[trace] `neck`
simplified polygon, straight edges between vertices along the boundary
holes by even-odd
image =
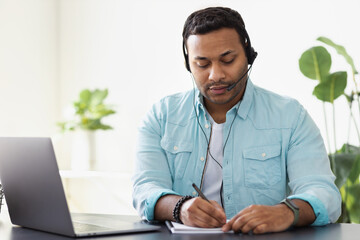
[[[204,98],[204,103],[206,108],[208,112],[216,123],[222,123],[226,122],[226,113],[235,105],[242,99],[245,91],[245,87],[236,97],[229,102],[224,104],[217,104],[210,101]]]

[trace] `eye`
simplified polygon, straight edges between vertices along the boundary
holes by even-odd
[[[222,62],[226,64],[231,64],[234,60],[236,58],[232,58],[230,59],[223,59]]]
[[[199,68],[205,68],[209,66],[211,64],[207,61],[200,61],[196,63]]]
[[[199,68],[205,68],[210,64],[205,64],[207,65],[198,65]]]

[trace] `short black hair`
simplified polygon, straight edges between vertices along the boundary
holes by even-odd
[[[245,51],[248,62],[251,66],[257,56],[257,52],[253,48],[251,45],[250,39],[247,32],[245,28],[245,24],[240,14],[236,11],[232,9],[224,7],[210,7],[208,8],[202,9],[194,12],[189,16],[185,22],[182,35],[183,37],[183,52],[185,60],[185,66],[188,71],[191,72],[187,50],[186,45],[187,40],[190,35],[205,34],[222,28],[226,28],[235,29],[239,36],[240,42],[243,47]]]
[[[246,48],[248,37],[245,28],[245,24],[240,14],[236,11],[232,9],[224,7],[210,7],[208,8],[202,9],[194,12],[189,16],[185,22],[182,35],[184,44],[186,44],[187,39],[190,35],[205,34],[223,28],[231,28],[235,29],[238,33],[242,44],[244,48]]]

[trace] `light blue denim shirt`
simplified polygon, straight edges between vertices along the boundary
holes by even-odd
[[[307,112],[296,100],[278,95],[258,87],[249,80],[238,112],[235,106],[227,112],[224,130],[224,142],[227,137],[233,118],[235,118],[224,152],[223,165],[223,199],[226,216],[229,219],[246,207],[252,204],[273,205],[277,204],[286,197],[305,200],[311,205],[316,215],[316,219],[313,225],[324,225],[337,220],[341,211],[341,196],[334,182],[335,178],[331,170],[328,158],[320,132]],[[137,147],[133,190],[133,204],[141,216],[150,221],[154,219],[154,209],[158,199],[163,196],[169,194],[198,196],[192,187],[192,182],[201,187],[207,152],[207,141],[199,125],[200,123],[209,140],[211,132],[210,122],[206,115],[198,90],[177,94],[166,97],[152,107],[139,129],[138,143]],[[198,112],[198,120],[194,110]]]

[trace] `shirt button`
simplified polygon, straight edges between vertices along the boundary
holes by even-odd
[[[203,157],[201,157],[200,160],[203,161],[206,159]]]
[[[266,156],[266,153],[262,153],[261,156],[264,157]]]
[[[179,149],[178,148],[177,146],[173,146],[175,147],[173,148],[175,151]]]
[[[192,194],[193,195],[195,196],[196,195],[196,191],[193,191]]]
[[[205,128],[209,128],[209,125],[207,124],[205,124]]]

